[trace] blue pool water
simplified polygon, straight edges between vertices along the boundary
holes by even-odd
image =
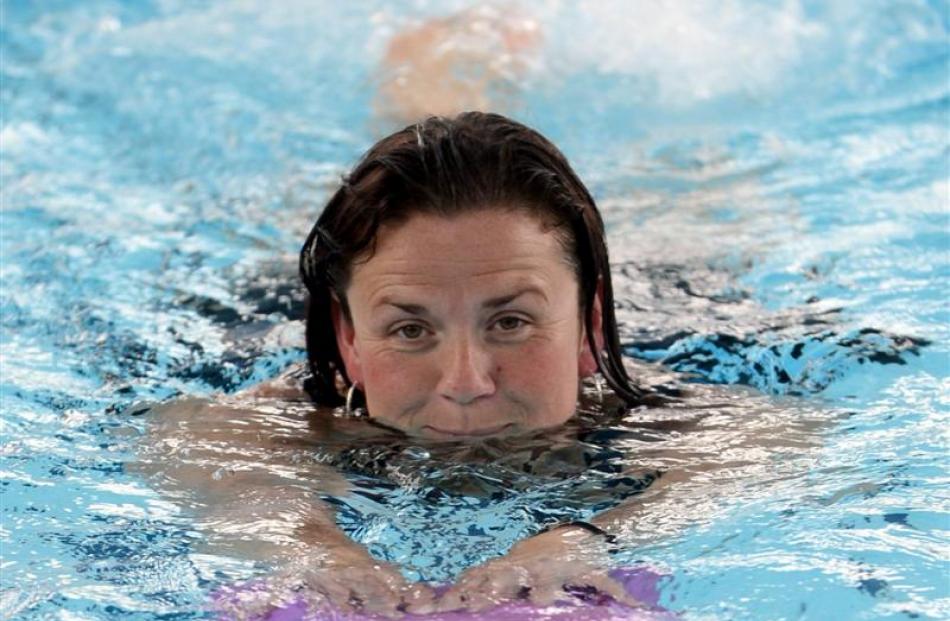
[[[660,602],[688,619],[950,619],[949,496],[946,483],[950,385],[950,185],[950,6],[943,1],[607,2],[531,3],[543,36],[500,106],[547,135],[565,151],[598,200],[608,226],[623,343],[631,357],[681,372],[684,385],[742,385],[731,392],[770,411],[797,412],[823,421],[820,446],[798,457],[795,469],[772,466],[693,499],[705,512],[674,535],[654,538],[629,554],[665,573]],[[392,34],[469,5],[461,2],[152,2],[5,2],[0,3],[2,196],[0,267],[2,452],[0,619],[205,619],[207,596],[219,586],[260,574],[255,565],[202,550],[202,534],[187,509],[136,473],[136,437],[149,423],[127,414],[132,403],[235,391],[272,376],[302,355],[301,290],[295,279],[295,255],[321,204],[347,167],[394,121],[379,112],[380,62]],[[539,486],[497,503],[425,513],[407,496],[394,497],[392,507],[350,505],[340,519],[378,554],[401,558],[412,576],[448,581],[473,560],[503,552],[528,527],[517,522],[437,560],[417,553],[434,520],[459,533],[469,522],[497,525],[506,505],[550,500],[559,488]],[[385,522],[394,506],[408,516],[399,532],[366,532],[365,524]]]

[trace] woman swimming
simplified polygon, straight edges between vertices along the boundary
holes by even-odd
[[[471,112],[452,118],[433,117],[390,135],[372,147],[331,198],[305,241],[299,267],[309,295],[306,323],[307,370],[295,368],[276,381],[230,400],[177,402],[160,407],[154,440],[145,450],[163,464],[162,486],[203,491],[194,508],[202,515],[210,544],[273,562],[281,569],[273,591],[311,590],[338,607],[397,614],[435,610],[480,609],[520,597],[544,604],[589,588],[634,606],[636,602],[608,575],[610,550],[653,511],[679,501],[668,492],[703,468],[703,458],[672,441],[660,450],[644,449],[616,474],[643,483],[588,522],[555,523],[514,545],[507,554],[466,570],[447,591],[438,595],[425,583],[409,583],[395,565],[379,561],[338,527],[329,505],[318,497],[346,494],[346,483],[337,470],[355,466],[343,457],[352,446],[421,444],[488,447],[470,454],[475,459],[519,456],[521,469],[542,468],[549,454],[568,446],[600,420],[604,426],[617,424],[631,408],[663,405],[667,400],[648,385],[661,385],[663,378],[632,380],[621,354],[603,224],[592,197],[558,149],[538,133],[501,115]],[[682,413],[671,401],[652,422],[656,429],[694,431],[704,426],[705,412]],[[754,422],[733,428],[719,420],[706,430],[730,436],[720,447],[736,448],[756,435]],[[584,385],[606,382],[608,395],[584,406]],[[649,485],[654,504],[641,503],[638,495]],[[775,437],[788,437],[787,421],[778,421]],[[235,423],[227,428],[212,423],[224,415]],[[589,455],[573,461],[591,468]],[[534,448],[519,454],[520,441]]]

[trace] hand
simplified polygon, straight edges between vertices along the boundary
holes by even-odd
[[[465,571],[456,582],[439,600],[438,609],[444,611],[464,609],[478,611],[493,607],[505,601],[518,600],[529,601],[536,605],[549,605],[557,601],[569,601],[573,599],[602,601],[607,597],[635,608],[643,604],[625,592],[622,585],[609,577],[607,565],[608,555],[601,536],[576,527],[563,527],[520,541],[505,555]]]
[[[290,578],[292,587],[310,607],[331,606],[341,611],[374,613],[393,618],[401,617],[406,613],[422,614],[434,610],[435,591],[423,582],[411,583],[402,575],[397,566],[374,558],[361,546],[341,537],[339,542],[322,548],[313,548],[306,554],[294,560],[282,573]]]
[[[341,615],[370,613],[388,618],[401,618],[407,613],[424,614],[434,610],[435,593],[427,584],[408,582],[394,565],[374,559],[362,548],[354,544],[344,547],[328,546],[323,548],[307,547],[283,565],[277,573],[259,582],[234,590],[230,594],[218,598],[218,609],[229,619],[239,620],[264,619],[279,609],[305,608],[309,615],[325,612],[334,618]]]
[[[332,564],[328,566],[313,566],[291,569],[295,574],[292,579],[300,599],[306,602],[309,608],[331,607],[341,612],[362,613],[373,613],[392,618],[400,618],[406,613],[422,614],[434,610],[435,592],[425,583],[409,583],[395,565],[374,560],[372,564]]]

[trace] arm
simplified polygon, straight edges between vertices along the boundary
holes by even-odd
[[[702,403],[701,407],[683,405],[646,414],[656,421],[675,420],[678,427],[675,433],[664,434],[664,440],[640,447],[628,460],[631,472],[660,472],[659,478],[644,492],[592,518],[592,523],[618,538],[623,545],[631,548],[680,534],[688,527],[723,516],[748,500],[765,486],[778,485],[785,480],[797,478],[810,467],[821,444],[824,430],[837,420],[833,412],[809,407],[799,399],[766,396],[744,387],[696,385],[688,397],[688,403]],[[647,422],[642,420],[630,423],[635,426]]]
[[[433,596],[425,585],[409,585],[395,567],[377,560],[338,528],[331,509],[318,498],[320,492],[342,496],[348,484],[336,470],[314,460],[313,444],[323,432],[319,414],[308,404],[292,404],[279,400],[244,400],[216,403],[198,399],[185,399],[154,406],[148,435],[141,441],[137,470],[148,477],[155,486],[191,511],[205,536],[204,543],[209,552],[236,556],[273,565],[277,570],[273,589],[293,590],[303,585],[344,609],[357,608],[391,613],[397,608],[408,609],[413,603],[422,604]]]
[[[690,526],[725,515],[764,486],[797,476],[807,469],[821,440],[820,431],[834,419],[828,412],[805,409],[799,401],[767,397],[740,387],[697,386],[683,405],[635,411],[625,424],[631,429],[648,429],[654,441],[631,441],[624,460],[629,475],[660,472],[659,478],[645,491],[591,518],[590,523],[606,532],[617,545],[629,549],[682,534]],[[564,526],[519,541],[507,554],[465,572],[444,599],[444,609],[467,607],[484,608],[499,600],[516,598],[529,586],[532,598],[542,604],[564,597],[571,585],[590,585],[628,604],[629,597],[607,575],[612,563],[608,551],[613,546],[606,536],[578,526]]]

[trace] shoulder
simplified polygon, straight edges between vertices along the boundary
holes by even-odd
[[[288,401],[310,401],[309,396],[303,388],[303,382],[308,372],[303,361],[291,365],[274,378],[244,389],[238,392],[235,396],[241,398],[254,398],[277,399]]]

